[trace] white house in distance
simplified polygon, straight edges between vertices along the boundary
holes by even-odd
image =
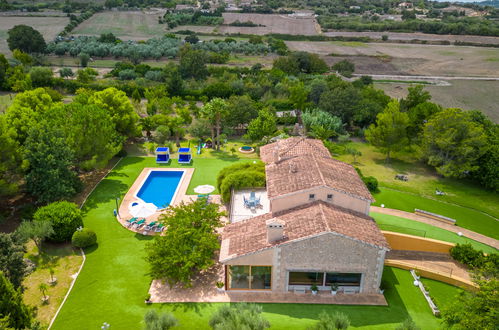
[[[336,284],[343,293],[371,294],[378,293],[382,275],[385,256],[390,247],[373,219],[368,214],[373,198],[352,166],[334,159],[320,140],[293,137],[261,147],[261,158],[266,164],[266,188],[270,206],[270,212],[258,216],[228,224],[223,230],[220,257],[220,261],[225,267],[225,282],[227,290],[281,292],[309,290],[314,283],[321,290],[329,290]]]

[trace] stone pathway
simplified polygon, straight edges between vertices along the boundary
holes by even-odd
[[[394,209],[371,206],[370,211],[373,212],[391,215],[400,217],[405,218],[427,224],[447,230],[456,233],[461,232],[464,236],[474,240],[493,247],[499,250],[499,241],[493,238],[477,233],[461,227],[449,224],[436,220],[412,213]]]
[[[455,261],[447,254],[430,252],[399,250],[394,250],[387,252],[386,257],[387,260],[399,261],[414,265],[414,268],[417,269],[422,267],[439,273],[445,274],[450,277],[458,277],[471,282],[471,280],[467,268],[463,265]]]

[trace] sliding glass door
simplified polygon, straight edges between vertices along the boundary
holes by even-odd
[[[228,289],[251,290],[270,290],[272,285],[272,280],[271,282],[272,274],[272,266],[259,266],[237,265],[227,266],[228,274]]]

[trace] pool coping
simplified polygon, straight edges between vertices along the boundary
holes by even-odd
[[[129,206],[131,202],[138,200],[142,201],[140,198],[136,197],[136,193],[142,186],[151,171],[182,171],[183,173],[175,194],[170,205],[178,205],[182,202],[186,202],[190,200],[191,196],[186,194],[195,169],[196,168],[171,168],[145,167],[140,173],[121,201],[118,214],[116,218],[126,229],[138,232],[143,232],[143,230],[134,230],[125,226],[125,221],[133,217],[132,216],[129,211]],[[147,222],[155,221],[166,209],[159,209],[156,213],[146,218]]]

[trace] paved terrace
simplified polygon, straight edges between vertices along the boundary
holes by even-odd
[[[119,222],[124,226],[125,226],[127,220],[133,217],[129,212],[129,205],[133,202],[139,200],[135,196],[150,171],[185,171],[184,175],[180,183],[175,196],[170,205],[178,205],[182,202],[189,203],[196,200],[199,196],[195,195],[187,195],[186,193],[193,174],[195,169],[193,168],[155,168],[147,167],[149,168],[144,168],[126,194],[121,203],[119,209],[119,216],[116,217]],[[220,195],[210,195],[210,202],[219,204],[221,212],[225,210],[225,206],[222,205]],[[158,219],[163,212],[159,211],[154,214],[146,218],[146,222],[149,223]],[[126,228],[132,231],[147,235],[154,235],[154,232],[146,232],[142,229],[138,229]],[[221,221],[227,221],[224,217]]]
[[[193,281],[193,287],[189,288],[183,288],[177,285],[171,288],[169,285],[158,280],[153,281],[149,291],[151,295],[151,301],[155,303],[206,302],[242,302],[265,303],[296,303],[319,304],[363,305],[381,305],[386,306],[387,302],[382,294],[345,294],[339,293],[333,296],[329,291],[313,295],[309,292],[302,294],[292,292],[280,293],[257,291],[227,291],[219,292],[214,284],[218,281],[223,281],[223,267],[220,263],[209,270],[197,276]]]
[[[270,212],[270,202],[268,198],[267,193],[265,189],[246,189],[244,190],[234,191],[230,205],[231,205],[230,214],[230,222],[232,223],[241,221],[250,218],[264,214]],[[251,209],[244,206],[244,198],[249,199],[250,194],[253,190],[257,199],[260,198],[260,206],[256,208]]]

